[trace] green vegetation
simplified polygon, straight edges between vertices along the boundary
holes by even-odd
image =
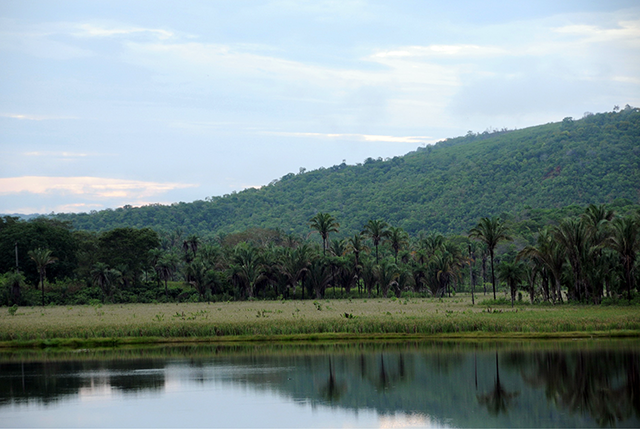
[[[512,307],[527,295],[530,303],[609,303],[624,300],[630,304],[638,302],[640,231],[640,206],[622,198],[637,198],[640,169],[639,160],[640,110],[628,107],[620,112],[600,114],[519,131],[473,134],[387,161],[370,161],[361,166],[335,168],[285,178],[261,190],[253,190],[207,202],[209,209],[234,201],[233,222],[197,203],[190,204],[188,218],[222,222],[217,227],[200,222],[196,233],[183,218],[171,232],[164,230],[161,215],[151,229],[135,217],[149,209],[168,210],[179,216],[180,207],[124,209],[125,217],[113,217],[120,225],[112,229],[107,213],[35,219],[27,222],[9,216],[0,219],[0,305],[83,305],[99,303],[155,303],[236,301],[347,298],[444,298],[478,290],[485,294],[490,284],[495,301],[500,290],[507,287]],[[100,232],[80,230],[84,218],[98,221]],[[326,199],[331,211],[307,212],[305,207],[321,207],[314,198]],[[604,200],[612,204],[562,206]],[[344,199],[336,206],[326,192]],[[562,168],[546,171],[548,161]],[[520,212],[494,214],[508,207]],[[446,236],[429,228],[456,232]],[[481,208],[486,211],[474,219],[469,218]],[[519,204],[531,200],[536,209]],[[540,199],[528,200],[522,192]],[[278,228],[266,229],[276,220]]]
[[[302,340],[373,338],[419,338],[436,335],[461,338],[490,338],[497,335],[514,338],[544,338],[618,336],[638,336],[640,332],[640,314],[635,307],[591,306],[542,306],[520,305],[515,308],[491,305],[471,306],[468,295],[443,300],[418,298],[403,300],[384,299],[366,300],[333,300],[329,303],[314,301],[249,301],[209,304],[204,303],[71,306],[50,306],[44,309],[21,307],[13,314],[9,312],[0,313],[0,339],[6,345],[78,346],[97,341],[109,342],[113,344],[178,341],[250,341],[276,339],[283,341]]]
[[[348,237],[357,232],[371,219],[381,219],[415,236],[421,231],[432,231],[447,234],[464,233],[475,225],[479,218],[508,215],[535,224],[551,210],[559,210],[571,205],[614,204],[618,210],[625,204],[638,203],[638,184],[640,180],[640,110],[629,107],[617,112],[588,115],[578,121],[567,117],[563,121],[519,130],[473,133],[440,142],[434,146],[422,147],[407,155],[386,160],[369,158],[357,166],[344,164],[298,174],[290,173],[264,187],[188,203],[176,203],[169,206],[155,205],[137,208],[127,207],[88,214],[58,214],[55,219],[71,221],[75,229],[104,231],[119,227],[150,228],[168,233],[181,228],[185,234],[197,234],[203,238],[214,238],[221,234],[239,233],[251,228],[278,230],[299,235],[308,233],[308,221],[319,212],[332,214],[339,221],[342,237]],[[553,216],[564,217],[573,213],[563,212]]]
[[[175,236],[162,240],[150,229],[120,228],[102,233],[70,232],[72,246],[78,249],[73,259],[77,261],[71,276],[60,278],[51,273],[58,262],[53,252],[47,248],[30,249],[22,259],[34,262],[31,273],[18,257],[18,271],[10,264],[0,268],[6,273],[1,277],[0,300],[1,305],[80,305],[98,302],[118,303],[253,300],[271,300],[380,297],[384,298],[443,297],[473,291],[480,284],[485,295],[488,277],[495,301],[498,288],[509,287],[512,307],[526,291],[531,303],[560,303],[564,301],[599,304],[603,299],[618,300],[624,296],[629,304],[637,301],[640,211],[622,216],[604,206],[590,205],[580,216],[563,219],[556,225],[548,225],[533,236],[512,235],[508,223],[496,218],[482,218],[467,236],[445,236],[434,233],[411,238],[405,231],[380,220],[370,220],[360,233],[346,240],[328,239],[328,233],[337,231],[338,222],[332,215],[320,213],[309,224],[323,236],[322,245],[292,236],[273,235],[268,239],[261,235],[243,234],[243,240],[232,246],[224,242],[211,242],[192,235],[182,240]],[[14,237],[3,232],[30,227],[29,223],[6,218],[0,233],[0,248]],[[44,244],[58,249],[60,244],[53,240]],[[321,217],[326,228],[313,222]],[[60,225],[44,225],[48,228],[64,228]]]

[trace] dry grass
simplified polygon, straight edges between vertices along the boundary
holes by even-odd
[[[527,333],[593,332],[628,330],[635,336],[640,330],[640,313],[636,307],[550,306],[533,306],[501,307],[497,310],[488,311],[486,306],[471,306],[470,297],[454,297],[441,300],[417,298],[396,300],[383,299],[302,301],[259,301],[216,303],[142,304],[91,306],[21,307],[13,316],[6,308],[0,311],[0,341],[45,340],[59,338],[78,338],[83,339],[141,337],[183,338],[245,336],[313,336],[317,334],[381,335],[396,334],[429,335],[447,333],[478,333],[482,334]]]

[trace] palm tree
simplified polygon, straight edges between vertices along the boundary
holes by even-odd
[[[434,294],[440,293],[443,297],[448,288],[450,295],[450,283],[458,278],[461,269],[463,265],[463,259],[459,249],[455,245],[448,243],[431,258],[431,264],[432,274],[436,276],[432,281],[432,285],[437,286],[431,289]]]
[[[397,280],[399,274],[399,270],[396,264],[389,260],[386,259],[382,261],[382,263],[377,265],[375,270],[377,278],[382,288],[382,294],[386,299],[389,289],[397,284],[396,280]]]
[[[183,249],[185,252],[185,259],[187,263],[188,263],[195,259],[197,255],[197,251],[199,247],[200,243],[200,238],[196,234],[192,234],[185,239],[183,243]],[[188,253],[191,252],[191,255]]]
[[[524,267],[521,262],[505,262],[500,263],[498,267],[498,274],[501,280],[506,282],[510,289],[512,307],[514,306],[514,302],[516,290],[524,275]]]
[[[359,280],[362,267],[360,263],[360,254],[368,249],[364,244],[362,238],[362,234],[355,234],[347,240],[347,251],[351,252],[355,255],[354,262],[354,268],[355,276],[354,280],[358,286],[358,292],[360,292],[360,285]]]
[[[445,239],[443,235],[439,233],[432,233],[425,237],[420,240],[420,247],[427,251],[428,256],[433,255],[437,250],[441,248],[444,244]]]
[[[517,254],[516,261],[526,258],[531,260],[535,263],[543,266],[547,275],[551,275],[554,281],[551,289],[551,296],[554,303],[557,298],[562,302],[561,283],[562,270],[566,260],[566,255],[559,244],[547,228],[543,228],[537,236],[537,246],[526,246]]]
[[[618,218],[611,222],[612,230],[612,234],[607,242],[608,246],[617,252],[622,262],[624,270],[624,282],[627,288],[628,300],[631,301],[631,290],[634,286],[634,270],[637,252],[640,247],[640,239],[639,235],[640,229],[639,220],[630,216]]]
[[[374,220],[370,219],[364,227],[363,235],[367,236],[372,239],[375,247],[376,260],[376,264],[379,264],[379,245],[382,239],[388,236],[388,225],[386,221],[380,220]]]
[[[306,243],[296,248],[285,248],[282,257],[279,268],[286,281],[287,286],[291,287],[293,295],[295,296],[297,285],[304,280],[309,268],[311,250],[308,244]]]
[[[52,250],[39,248],[34,250],[30,250],[28,253],[29,257],[34,261],[37,267],[40,279],[40,286],[42,290],[42,306],[46,305],[45,304],[44,289],[44,280],[46,276],[46,269],[47,265],[55,263],[57,260],[57,258],[52,256]]]
[[[368,258],[363,258],[362,264],[361,277],[365,288],[369,297],[371,297],[371,292],[377,281],[377,274],[374,263]]]
[[[315,258],[310,263],[306,280],[311,288],[315,293],[316,300],[324,297],[325,290],[332,277],[331,273],[323,258]]]
[[[315,230],[321,235],[323,243],[323,255],[326,254],[327,242],[328,237],[329,233],[334,232],[338,232],[339,224],[333,216],[328,213],[319,212],[313,217],[309,220],[309,224],[310,228]]]
[[[252,299],[255,288],[256,284],[261,279],[260,260],[258,250],[254,247],[243,241],[233,249],[232,262],[230,266],[232,281],[235,285],[243,289],[245,296]]]
[[[584,266],[585,262],[588,258],[588,253],[590,249],[589,242],[589,234],[585,222],[579,219],[565,219],[557,226],[553,228],[552,233],[555,239],[562,247],[569,261],[573,274],[574,285],[570,295],[579,300],[588,298],[588,290],[584,273]]]
[[[165,287],[165,295],[168,299],[168,280],[172,277],[174,272],[177,270],[179,263],[179,257],[174,253],[170,253],[161,256],[158,261],[156,265],[156,269],[160,280],[164,281]]]
[[[17,270],[8,272],[5,277],[5,286],[9,289],[10,293],[11,303],[15,305],[20,304],[21,300],[21,286],[24,286],[25,282],[25,276]]]
[[[496,246],[500,241],[511,240],[511,238],[508,234],[508,228],[499,218],[493,217],[490,219],[484,216],[476,226],[470,230],[469,235],[470,237],[478,239],[486,244],[490,254],[490,260],[492,275],[492,283],[494,299],[496,299],[494,262],[494,254]]]
[[[94,283],[95,283],[99,286],[103,293],[103,302],[105,302],[106,298],[111,296],[111,284],[117,281],[117,277],[120,273],[115,270],[109,268],[107,264],[100,262],[96,263],[91,271],[91,277]]]
[[[201,301],[204,301],[208,289],[216,283],[216,278],[215,271],[202,260],[199,256],[186,266],[189,282],[199,293]]]
[[[400,227],[396,227],[390,226],[388,232],[387,239],[391,245],[391,246],[394,251],[395,259],[395,263],[398,264],[398,254],[400,249],[404,246],[408,244],[408,234]]]

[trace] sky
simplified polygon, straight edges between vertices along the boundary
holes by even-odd
[[[493,129],[518,129],[626,106],[640,106],[640,4],[637,0],[469,1],[270,0],[224,1],[65,1],[3,0],[0,6],[0,213],[86,212],[108,208],[199,200],[265,185],[289,173],[337,165],[362,163],[366,158],[395,157],[446,138]]]

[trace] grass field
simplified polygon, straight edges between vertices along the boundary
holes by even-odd
[[[471,305],[470,297],[459,296],[440,300],[431,298],[300,301],[254,301],[219,303],[139,304],[80,306],[19,307],[12,315],[11,309],[0,309],[0,346],[37,345],[72,345],[133,342],[249,340],[272,339],[289,340],[375,337],[388,338],[401,336],[414,337],[438,336],[485,337],[506,336],[538,338],[572,336],[640,336],[640,312],[638,307],[603,307],[567,305],[549,306],[518,305],[514,308],[503,306]]]

